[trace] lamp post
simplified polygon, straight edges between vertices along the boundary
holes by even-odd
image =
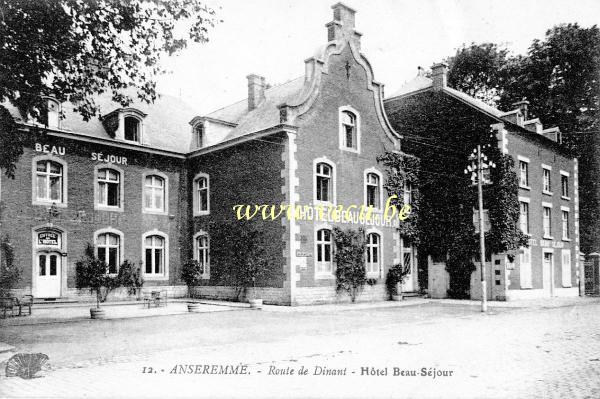
[[[471,165],[465,170],[465,174],[470,173],[472,174],[472,180],[476,180],[478,195],[478,203],[480,250],[480,268],[482,300],[481,305],[481,312],[487,312],[487,287],[486,276],[485,253],[484,211],[483,210],[483,187],[484,181],[483,170],[495,167],[494,163],[488,160],[486,156],[482,153],[481,144],[478,144],[474,152],[470,157]],[[488,184],[491,182],[487,181],[484,183]],[[487,164],[482,161],[486,160]]]

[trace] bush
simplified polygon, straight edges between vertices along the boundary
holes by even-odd
[[[401,285],[404,281],[411,271],[410,265],[394,264],[388,271],[386,278],[386,286],[389,296],[398,295],[398,288],[400,284],[400,292],[401,290]]]
[[[342,231],[337,227],[333,229],[334,242],[336,251],[334,257],[337,266],[336,273],[336,290],[338,293],[344,291],[348,293],[352,302],[355,302],[356,298],[363,289],[366,282],[367,282],[365,264],[365,235],[363,229]]]
[[[0,296],[9,295],[11,289],[15,287],[21,278],[21,270],[14,264],[14,248],[10,241],[9,235],[3,235],[0,239]]]
[[[130,262],[129,260],[125,260],[121,265],[119,269],[118,278],[121,285],[128,288],[128,295],[139,295],[144,282],[143,276],[141,272],[141,268],[134,263]]]
[[[182,265],[181,273],[181,277],[188,287],[188,296],[192,297],[191,296],[191,291],[192,287],[197,286],[201,280],[204,272],[204,267],[196,260],[190,259]]]
[[[86,247],[84,255],[80,260],[75,263],[76,269],[76,288],[81,289],[88,288],[92,294],[96,294],[97,306],[99,308],[101,302],[105,302],[109,292],[120,286],[120,281],[118,277],[110,276],[107,273],[107,264],[96,257],[93,246],[88,243]]]

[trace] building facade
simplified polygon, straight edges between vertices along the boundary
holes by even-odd
[[[75,263],[83,255],[87,242],[93,245],[97,256],[107,263],[109,274],[116,274],[124,259],[140,264],[147,290],[159,286],[178,297],[188,292],[180,277],[180,264],[194,258],[205,266],[203,281],[197,292],[202,297],[232,299],[236,294],[235,288],[219,281],[211,246],[228,245],[211,239],[210,224],[236,220],[236,206],[273,205],[302,210],[298,215],[283,214],[278,220],[252,219],[252,223],[261,230],[270,258],[279,271],[276,277],[259,280],[257,289],[266,303],[291,305],[337,301],[343,298],[336,295],[333,228],[363,228],[367,241],[366,265],[369,282],[360,298],[370,300],[385,299],[385,276],[389,267],[400,262],[410,263],[412,272],[404,288],[406,292],[418,290],[415,249],[402,241],[397,231],[399,220],[385,221],[383,215],[388,196],[383,187],[387,176],[377,157],[388,151],[400,151],[400,137],[388,122],[383,106],[383,86],[374,80],[372,68],[360,49],[361,34],[354,29],[355,11],[340,3],[333,6],[333,21],[327,24],[327,40],[305,63],[305,76],[268,89],[262,76],[248,75],[248,99],[203,116],[175,99],[164,96],[152,105],[137,104],[125,109],[105,98],[98,98],[103,116],[85,123],[64,104],[52,102],[43,135],[20,158],[14,179],[1,176],[1,228],[15,248],[15,259],[24,272],[17,291],[41,298],[62,298],[88,294],[75,290]],[[25,131],[39,126],[12,109],[13,116]],[[361,205],[371,210],[369,218],[361,214]],[[57,116],[61,106],[66,117]]]
[[[504,300],[556,296],[575,296],[580,294],[580,277],[579,236],[578,162],[560,143],[560,131],[556,128],[544,129],[539,119],[527,120],[527,101],[515,104],[517,108],[508,112],[503,112],[446,85],[446,64],[437,64],[432,67],[431,77],[426,77],[421,69],[417,77],[385,100],[385,107],[392,124],[401,134],[408,127],[427,123],[424,118],[428,118],[432,112],[437,115],[432,121],[438,128],[469,139],[466,133],[443,116],[442,102],[452,115],[460,115],[463,126],[474,126],[481,131],[492,130],[496,137],[500,151],[513,159],[515,172],[519,180],[518,195],[520,210],[520,230],[529,237],[529,246],[520,248],[514,259],[506,253],[494,254],[487,260],[487,298],[494,300]],[[449,283],[444,261],[434,262],[430,259],[428,267],[428,291],[432,297],[446,297]],[[475,262],[477,268],[471,275],[470,294],[473,299],[481,298],[479,262]],[[403,144],[405,150],[419,157],[419,144],[411,145],[408,138]],[[474,212],[474,222],[478,229],[478,215]]]

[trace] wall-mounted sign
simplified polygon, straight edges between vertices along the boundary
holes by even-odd
[[[124,165],[127,165],[127,158],[122,156],[118,156],[110,154],[106,154],[93,152],[91,154],[91,159],[95,161]]]
[[[313,256],[311,252],[304,251],[300,250],[296,250],[296,257],[311,257]]]
[[[35,143],[35,151],[54,155],[62,155],[64,156],[66,152],[64,147],[45,144]]]
[[[549,248],[564,248],[564,242],[562,241],[554,241],[550,240],[542,239],[539,240],[539,244],[537,239],[529,239],[529,245],[532,246],[537,246]]]
[[[49,232],[40,232],[38,235],[38,245],[51,246],[58,246],[59,244],[59,234],[55,232],[51,232],[47,231]]]

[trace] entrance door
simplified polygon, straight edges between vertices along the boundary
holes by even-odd
[[[402,292],[411,292],[415,290],[414,272],[415,268],[415,258],[411,249],[412,248],[408,248],[403,251],[403,264],[406,268],[407,265],[410,269],[410,273],[406,276],[404,281],[402,285]]]
[[[59,253],[51,252],[42,252],[37,255],[36,297],[43,298],[56,298],[60,297],[61,289],[61,256]]]
[[[553,292],[552,280],[553,258],[553,253],[544,253],[543,260],[543,289],[547,296],[552,296]]]

